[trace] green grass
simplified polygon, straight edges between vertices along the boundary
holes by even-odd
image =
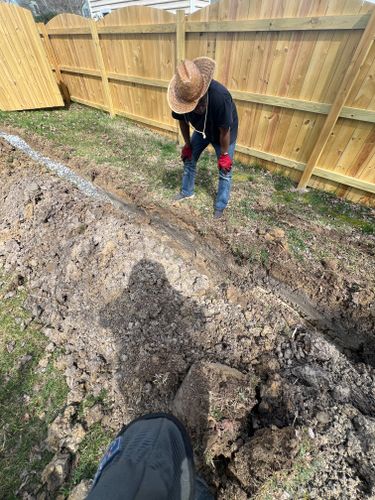
[[[339,225],[347,225],[359,230],[365,234],[375,234],[375,221],[369,217],[369,211],[367,208],[360,205],[355,205],[339,199],[331,194],[313,190],[312,190],[302,196],[303,203],[307,204],[314,209],[314,211],[320,214],[332,223]]]
[[[41,472],[52,456],[47,451],[40,451],[39,447],[47,435],[47,427],[63,407],[68,392],[63,375],[54,368],[54,359],[52,355],[45,370],[38,369],[39,361],[45,353],[45,348],[48,341],[37,326],[32,324],[25,328],[21,325],[29,320],[29,316],[23,307],[26,293],[17,291],[13,296],[0,301],[0,440],[1,444],[0,463],[0,497],[10,499],[16,498],[16,492],[23,483],[30,492],[38,484]],[[12,280],[0,275],[0,297],[3,297],[11,286]],[[20,362],[24,356],[28,356],[28,361]]]
[[[211,416],[216,420],[214,421],[218,422],[224,419],[224,415],[221,409],[216,407],[213,407],[211,411]]]
[[[231,244],[231,249],[234,256],[236,260],[239,264],[246,265],[251,268],[259,264],[266,268],[270,267],[269,266],[269,251],[265,248],[261,246],[257,245],[247,245],[241,242],[236,242]]]
[[[64,409],[68,391],[63,374],[55,368],[55,361],[58,351],[52,354],[46,367],[42,370],[38,365],[40,360],[45,354],[45,350],[48,340],[37,325],[30,324],[27,328],[23,327],[31,319],[23,306],[26,296],[25,290],[17,291],[12,279],[0,274],[0,447],[0,497],[8,500],[17,498],[17,491],[22,484],[28,492],[32,492],[40,486],[40,477],[43,469],[51,459],[53,454],[45,450],[40,452],[40,447],[47,436],[48,426]],[[91,479],[94,475],[100,459],[115,433],[103,429],[100,424],[95,424],[88,431],[78,450],[77,457],[69,481],[62,489],[66,494],[83,479]],[[89,395],[83,400],[78,409],[78,418],[82,418],[86,410],[98,403],[102,404],[104,408],[108,407],[108,397],[104,389],[98,396]],[[8,291],[13,290],[14,295],[4,299]],[[19,363],[24,358],[24,364]]]
[[[375,221],[368,208],[360,205],[356,205],[342,200],[331,194],[312,189],[305,193],[301,194],[295,191],[291,191],[292,185],[288,178],[282,181],[278,179],[274,183],[276,191],[272,195],[273,202],[289,205],[290,209],[296,210],[299,213],[311,213],[315,220],[319,220],[324,223],[340,228],[346,227],[358,230],[364,234],[375,234]]]
[[[292,180],[279,174],[273,174],[272,178],[274,187],[277,192],[283,192],[292,188],[294,184]]]
[[[102,389],[97,397],[91,394],[88,394],[85,399],[81,402],[78,408],[78,415],[81,417],[85,416],[84,415],[86,410],[91,408],[95,405],[99,403],[100,403],[104,408],[108,406],[108,396],[107,391],[106,389]]]
[[[92,426],[81,443],[77,454],[78,460],[71,477],[68,489],[72,488],[84,479],[93,479],[100,461],[114,436],[114,432],[111,433],[101,427],[100,423],[99,423]]]
[[[292,228],[287,230],[287,235],[289,247],[297,258],[302,261],[308,248],[306,241],[308,237],[304,232],[296,228]]]

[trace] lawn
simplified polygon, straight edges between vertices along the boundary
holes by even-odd
[[[39,484],[39,477],[44,467],[53,456],[47,451],[43,443],[47,435],[48,426],[63,408],[68,391],[63,374],[55,368],[55,360],[58,353],[50,351],[50,355],[46,359],[46,349],[48,341],[41,331],[40,326],[32,321],[32,317],[24,308],[26,293],[23,285],[18,286],[18,278],[0,275],[0,440],[1,444],[0,463],[0,486],[1,498],[8,499],[16,498],[18,489],[27,486],[29,492]]]

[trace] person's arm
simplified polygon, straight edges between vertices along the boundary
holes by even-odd
[[[190,147],[191,147],[190,138],[190,132],[189,123],[185,122],[187,121],[180,120],[179,122],[180,126],[180,129],[186,145]],[[228,146],[229,148],[229,143]]]
[[[220,139],[221,154],[227,154],[229,149],[230,141],[230,128],[223,128],[219,127],[220,135],[219,139]]]

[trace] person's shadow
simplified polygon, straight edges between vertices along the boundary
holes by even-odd
[[[112,330],[117,346],[118,358],[116,392],[120,393],[122,401],[124,418],[131,419],[148,412],[169,411],[172,400],[187,371],[192,363],[203,356],[203,350],[194,339],[194,333],[203,330],[206,320],[201,306],[193,300],[185,297],[170,285],[163,266],[155,261],[142,259],[133,267],[127,287],[114,301],[107,304],[100,312],[101,325]]]

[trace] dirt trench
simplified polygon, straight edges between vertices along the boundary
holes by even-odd
[[[199,419],[184,419],[191,433],[199,468],[220,499],[270,498],[335,498],[370,498],[374,496],[375,448],[375,374],[373,366],[350,349],[351,338],[342,345],[336,339],[337,325],[327,324],[314,307],[274,279],[241,280],[241,270],[224,247],[213,239],[209,245],[187,225],[127,207],[117,201],[117,207],[88,197],[67,182],[58,178],[1,140],[0,219],[0,265],[6,272],[27,283],[29,296],[26,305],[51,341],[65,350],[58,365],[64,369],[70,392],[67,405],[76,405],[87,394],[97,395],[105,388],[111,400],[111,409],[102,421],[104,428],[116,430],[131,419],[145,412],[173,410],[176,393],[191,367],[204,367],[189,375],[199,377],[204,371],[205,387],[198,401],[191,399]],[[223,369],[224,385],[217,387],[209,372]],[[236,369],[241,375],[232,377],[217,363]]]

